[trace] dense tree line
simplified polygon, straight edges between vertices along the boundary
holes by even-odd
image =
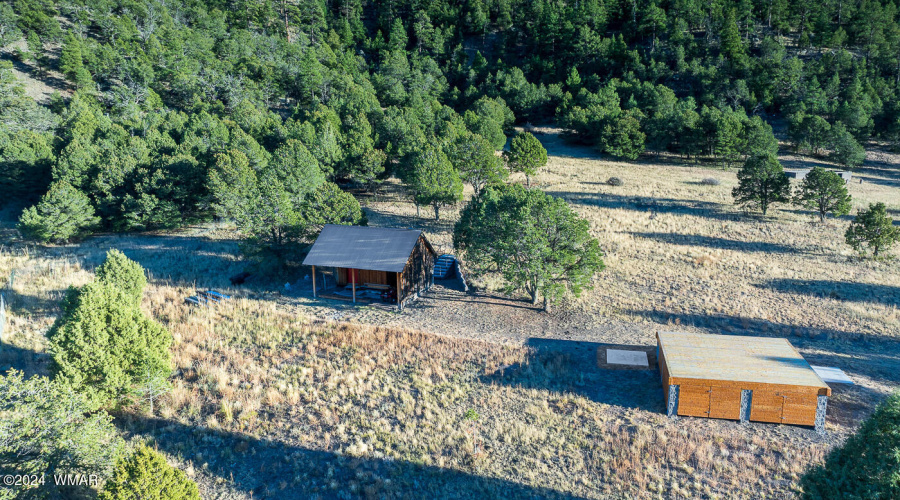
[[[348,198],[327,196],[350,184],[370,190],[394,174],[410,187],[412,201],[435,209],[458,199],[458,182],[469,182],[478,190],[506,175],[486,153],[504,147],[514,123],[555,119],[577,139],[613,156],[632,159],[645,152],[712,158],[726,168],[777,149],[768,121],[782,117],[796,149],[854,166],[865,157],[861,144],[873,139],[900,140],[900,25],[893,1],[799,1],[589,0],[569,2],[555,0],[373,1],[363,0],[188,0],[161,2],[154,0],[15,0],[0,7],[0,43],[22,40],[17,56],[42,70],[58,70],[77,91],[70,99],[56,98],[47,109],[27,98],[7,67],[0,68],[0,157],[3,185],[47,196],[28,213],[21,227],[38,239],[63,240],[97,230],[139,230],[174,227],[228,213],[212,178],[223,156],[242,155],[257,177],[284,179],[285,168],[303,170],[306,201],[293,192],[293,213],[312,202],[346,215]],[[308,234],[317,224],[297,222],[291,234]],[[531,168],[511,155],[510,167],[529,174]],[[46,230],[55,219],[68,229],[60,232]]]

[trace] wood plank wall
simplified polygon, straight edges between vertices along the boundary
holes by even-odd
[[[430,251],[424,237],[420,236],[412,252],[402,273],[402,293],[399,295],[401,300],[405,299],[414,293],[418,293],[426,289],[430,286],[431,276],[433,272],[435,257],[434,253]]]
[[[718,418],[736,420],[740,420],[741,389],[752,390],[750,421],[814,426],[819,395],[826,391],[816,387],[795,386],[776,384],[770,384],[678,378],[674,379],[670,377],[664,351],[658,343],[659,352],[658,359],[662,382],[664,398],[668,401],[669,385],[679,385],[679,393],[677,414],[684,416]]]

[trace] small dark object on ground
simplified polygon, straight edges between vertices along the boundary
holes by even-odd
[[[620,178],[616,177],[610,177],[606,182],[608,185],[613,186],[622,186],[624,183]]]
[[[235,275],[230,278],[231,285],[240,285],[244,283],[252,274],[248,272],[242,272],[242,273]]]
[[[720,185],[720,181],[718,179],[709,177],[710,178],[704,178],[701,182],[702,186],[703,185],[717,186]]]

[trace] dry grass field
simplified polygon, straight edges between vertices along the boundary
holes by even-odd
[[[46,374],[45,334],[58,312],[58,303],[67,286],[87,283],[109,247],[119,248],[148,269],[150,284],[142,307],[174,333],[174,388],[153,416],[137,406],[116,416],[124,435],[150,440],[198,481],[205,498],[465,498],[481,496],[512,498],[791,498],[804,469],[821,461],[900,380],[900,262],[857,261],[843,242],[844,219],[817,226],[808,214],[784,206],[766,219],[741,213],[730,205],[735,173],[684,165],[673,159],[625,164],[593,158],[589,150],[566,145],[554,134],[540,134],[552,157],[533,184],[570,202],[590,223],[605,252],[608,269],[598,276],[593,290],[546,315],[518,298],[492,292],[493,277],[478,277],[479,292],[471,296],[442,285],[401,314],[313,299],[301,285],[290,296],[279,293],[286,279],[303,285],[302,275],[231,288],[227,278],[244,268],[227,227],[211,225],[165,234],[96,236],[78,245],[34,249],[13,241],[13,210],[0,211],[0,287],[10,304],[0,366]],[[834,387],[826,438],[806,428],[685,418],[675,422],[665,418],[657,371],[598,369],[595,351],[607,345],[650,346],[659,329],[787,336],[811,362],[844,368],[857,385]],[[395,185],[366,202],[371,224],[422,227],[440,251],[449,251],[454,211],[443,221],[418,219]],[[900,216],[900,178],[896,158],[881,154],[856,175],[865,181],[849,185],[856,204],[883,200]],[[236,297],[213,308],[190,308],[182,302],[198,288],[216,288]],[[622,178],[623,187],[603,184],[610,175]],[[707,176],[721,180],[717,187],[699,183]],[[808,160],[787,157],[792,166]]]

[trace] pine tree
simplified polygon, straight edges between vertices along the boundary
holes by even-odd
[[[43,66],[44,60],[43,42],[37,32],[32,31],[28,35],[26,41],[30,60],[35,61],[40,69]]]
[[[198,487],[184,472],[170,465],[164,456],[146,445],[142,444],[130,455],[116,462],[112,478],[107,482],[99,496],[100,500],[200,500]]]
[[[893,221],[888,214],[884,203],[880,202],[876,204],[870,204],[868,209],[860,210],[856,218],[852,221],[845,234],[846,243],[862,255],[866,255],[866,247],[872,250],[876,258],[900,240],[900,228],[894,226]]]
[[[836,217],[848,214],[851,208],[851,197],[848,193],[845,181],[837,173],[815,166],[802,181],[794,198],[794,203],[809,209],[816,210],[822,223],[826,216],[829,212]]]
[[[65,242],[83,236],[99,224],[99,218],[94,215],[94,210],[88,197],[65,181],[59,181],[52,184],[48,191],[37,205],[26,209],[20,217],[18,228],[26,238],[32,239],[40,242]]]
[[[406,181],[417,207],[423,205],[432,205],[436,220],[440,218],[440,207],[454,204],[462,199],[463,187],[459,174],[454,168],[443,151],[433,146],[428,146],[416,156],[410,178]]]
[[[615,157],[635,161],[644,150],[646,137],[645,133],[641,130],[640,121],[637,116],[640,113],[633,109],[617,113],[614,118],[605,123],[600,133],[600,138],[597,146],[603,151]]]
[[[732,64],[736,69],[743,69],[748,65],[746,50],[741,39],[734,9],[729,9],[724,20],[723,25],[720,42],[720,48],[722,53]]]
[[[736,204],[757,208],[765,215],[772,204],[779,202],[788,202],[790,198],[790,183],[780,163],[774,155],[766,154],[752,156],[746,160],[744,165],[737,174],[739,185],[733,189],[732,193]]]
[[[504,153],[511,171],[524,173],[526,177],[526,186],[530,188],[530,177],[536,174],[538,170],[546,164],[548,159],[546,150],[539,140],[535,136],[529,132],[524,132],[517,135],[512,139],[509,151]]]
[[[141,383],[141,369],[148,369],[169,374],[171,334],[159,324],[146,317],[132,298],[117,286],[99,279],[79,289],[70,288],[62,307],[63,311],[48,334],[49,342],[48,351],[52,355],[54,376],[62,385],[84,395],[92,409],[115,407],[129,401]]]
[[[834,161],[848,168],[853,168],[859,166],[864,162],[866,155],[865,149],[859,144],[853,136],[841,122],[837,122],[831,127],[830,134],[832,146],[832,151],[828,156]]]
[[[80,40],[69,31],[66,35],[61,51],[59,61],[59,70],[72,82],[76,82],[83,71],[84,71],[82,49]]]
[[[118,249],[112,249],[107,252],[105,260],[97,269],[95,273],[98,282],[109,284],[121,290],[134,306],[139,306],[147,283],[144,269],[136,262],[130,259]]]

